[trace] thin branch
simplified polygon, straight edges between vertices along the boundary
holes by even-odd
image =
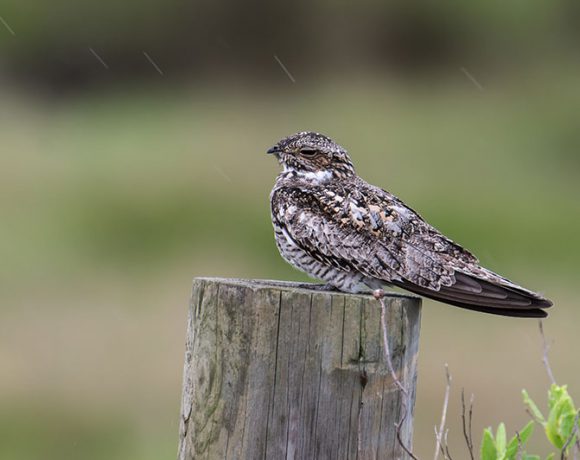
[[[402,415],[400,420],[395,423],[397,438],[398,441],[403,450],[414,460],[419,460],[405,444],[401,434],[402,426],[407,416],[408,408],[408,402],[409,396],[407,391],[398,378],[394,370],[392,363],[387,334],[386,315],[386,306],[384,300],[385,293],[382,289],[373,290],[373,295],[379,302],[381,306],[381,323],[383,339],[383,347],[386,364],[391,377],[398,388],[402,395]]]
[[[447,455],[445,451],[444,443],[442,439],[442,441],[436,445],[438,446],[440,452],[442,455],[444,460],[448,460]],[[434,430],[436,437],[439,435],[437,427],[435,425]],[[446,430],[445,435],[446,436],[448,431],[449,430]],[[440,436],[443,437],[443,435]]]
[[[523,451],[523,447],[521,437],[519,431],[516,431],[516,435],[518,443],[518,448],[517,453],[516,460],[522,460]]]
[[[434,460],[438,460],[439,453],[442,441],[443,431],[445,427],[447,410],[448,406],[449,398],[451,383],[451,377],[449,373],[448,364],[445,364],[446,378],[447,382],[445,391],[444,400],[440,425],[438,431],[435,427],[436,439],[436,443],[434,456]]]
[[[448,429],[444,432],[442,443],[438,444],[439,448],[444,460],[452,460],[452,458],[449,451],[447,439],[449,430]],[[436,435],[438,434],[437,429],[437,427],[433,427]]]
[[[439,442],[438,441],[437,446],[442,454],[444,459],[445,459],[446,456],[445,455],[442,444],[443,443]],[[436,438],[439,436],[438,430],[436,425],[435,427],[434,425],[434,431]]]
[[[539,424],[543,424],[543,421],[539,419],[526,407],[525,412],[529,415],[532,420]]]
[[[470,404],[469,410],[468,421],[466,421],[466,408],[464,394],[464,389],[462,389],[461,397],[462,407],[462,419],[464,439],[465,439],[470,455],[471,460],[474,460],[474,453],[472,437],[472,426],[473,404],[473,394],[471,395]]]
[[[470,397],[469,418],[469,425],[468,430],[470,441],[472,451],[473,449],[473,437],[472,432],[473,434],[472,428],[473,412],[474,398],[474,394],[472,393]]]
[[[539,320],[539,330],[542,338],[543,348],[543,354],[542,361],[543,363],[549,378],[552,384],[556,384],[556,381],[554,377],[548,357],[548,354],[550,346],[548,344],[544,333],[542,320]]]
[[[437,446],[438,446],[440,451],[442,455],[444,460],[446,459],[446,457],[442,443],[438,443]],[[437,428],[435,425],[434,430],[435,435],[437,438],[438,434]]]
[[[574,419],[573,429],[572,430],[569,437],[568,438],[562,448],[561,453],[561,460],[565,460],[567,457],[566,452],[570,444],[575,437],[578,431],[578,423],[580,416],[580,410],[579,410],[576,415]]]
[[[453,460],[449,451],[448,442],[447,440],[448,436],[448,430],[446,430],[445,433],[444,437],[445,451],[445,456],[447,460]]]

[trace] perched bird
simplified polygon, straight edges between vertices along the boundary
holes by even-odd
[[[266,152],[276,156],[283,168],[271,193],[271,213],[276,243],[283,258],[295,267],[341,291],[353,293],[367,292],[390,284],[435,300],[467,309],[500,315],[522,317],[547,317],[544,309],[553,305],[551,301],[481,266],[476,257],[431,226],[417,213],[392,194],[368,183],[357,175],[347,151],[325,135],[312,132],[301,132],[283,139]]]

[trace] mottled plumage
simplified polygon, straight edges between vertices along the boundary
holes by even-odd
[[[542,310],[552,305],[550,301],[481,266],[475,256],[443,235],[391,193],[367,183],[356,174],[347,152],[327,137],[318,133],[302,132],[283,139],[267,152],[276,155],[283,168],[271,193],[271,210],[276,242],[281,254],[289,263],[313,277],[323,280],[333,287],[346,292],[364,292],[387,285],[394,285],[436,300],[469,309],[508,316],[543,317],[547,314]]]

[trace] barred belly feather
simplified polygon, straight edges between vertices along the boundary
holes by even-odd
[[[360,273],[349,269],[340,269],[317,260],[304,250],[299,247],[282,227],[275,225],[275,238],[276,244],[281,255],[286,261],[299,270],[316,279],[322,280],[339,290],[344,292],[357,293],[363,293],[380,287],[386,283],[378,283],[374,280],[366,277]]]

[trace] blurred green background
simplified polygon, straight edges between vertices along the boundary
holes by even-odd
[[[568,1],[376,2],[218,2],[106,1],[53,2],[4,0],[0,8],[0,341],[0,459],[172,459],[176,453],[187,303],[192,276],[211,276],[306,279],[279,258],[270,226],[268,196],[279,166],[264,151],[280,138],[300,130],[316,130],[330,135],[349,150],[360,175],[400,196],[443,232],[475,252],[487,266],[554,299],[556,305],[544,327],[554,341],[551,357],[556,376],[580,401],[580,373],[577,368],[580,231],[580,111],[579,2]],[[475,394],[474,436],[479,440],[482,427],[504,420],[511,434],[527,420],[519,392],[525,386],[536,401],[542,399],[549,383],[541,363],[541,345],[536,321],[487,316],[424,301],[415,425],[415,450],[423,458],[431,457],[445,384],[444,363],[448,363],[454,380],[449,411],[450,449],[455,458],[467,458],[460,427],[460,388]],[[548,452],[544,443],[536,442],[537,452]],[[289,79],[274,54],[292,74]]]

